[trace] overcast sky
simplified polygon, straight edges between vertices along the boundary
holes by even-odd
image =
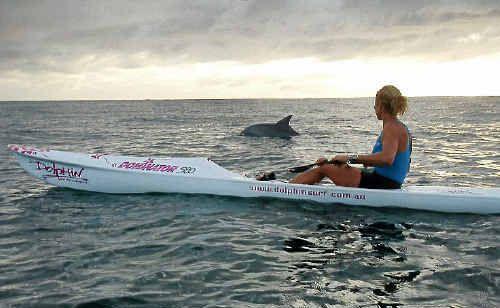
[[[383,84],[393,83],[408,95],[500,95],[498,76],[500,69],[500,1],[395,1],[314,0],[300,1],[80,1],[18,1],[0,0],[0,100],[206,98],[287,97],[337,97],[370,96]]]

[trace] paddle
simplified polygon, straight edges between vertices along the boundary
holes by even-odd
[[[315,166],[317,166],[325,164],[341,164],[345,163],[343,162],[331,159],[321,163],[315,163],[301,166],[290,168],[288,170],[289,172],[294,173],[298,173],[303,172]],[[260,181],[266,181],[275,180],[276,176],[275,172],[270,172],[264,173],[262,174],[257,176],[256,179]],[[352,163],[356,164],[356,162],[349,162],[349,163],[353,164]]]
[[[325,162],[320,164],[315,163],[301,166],[290,168],[288,170],[289,172],[294,173],[298,173],[303,172],[315,166],[323,164],[340,164],[344,163],[339,161],[333,160],[329,160]]]

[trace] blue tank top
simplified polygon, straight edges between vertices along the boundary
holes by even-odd
[[[374,171],[378,174],[397,182],[401,184],[403,183],[406,177],[409,170],[411,161],[412,143],[412,137],[407,126],[403,123],[399,122],[406,128],[408,135],[408,142],[406,150],[403,152],[399,152],[397,153],[393,162],[391,166],[375,167]],[[381,133],[378,138],[373,148],[372,153],[377,153],[382,151],[383,147],[382,141],[383,133]]]

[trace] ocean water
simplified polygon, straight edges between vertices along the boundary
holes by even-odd
[[[284,171],[289,167],[311,162],[318,157],[347,152],[369,153],[381,127],[373,112],[373,98],[356,99],[126,101],[0,102],[0,307],[325,307],[500,307],[500,215],[449,214],[389,208],[379,209],[284,201],[173,194],[113,195],[77,191],[49,186],[31,177],[20,168],[7,150],[7,144],[12,143],[72,151],[147,156],[205,156],[231,170],[251,175],[274,169],[283,180],[292,176]],[[440,97],[410,99],[410,111],[403,118],[415,135],[413,163],[406,185],[439,185],[473,187],[498,187],[500,183],[500,97]],[[290,140],[239,136],[240,131],[250,124],[275,121],[293,113],[292,126],[302,134]]]

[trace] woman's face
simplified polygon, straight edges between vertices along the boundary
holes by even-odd
[[[381,120],[382,107],[379,99],[377,98],[379,97],[376,97],[374,107],[375,113],[376,115],[378,120]]]

